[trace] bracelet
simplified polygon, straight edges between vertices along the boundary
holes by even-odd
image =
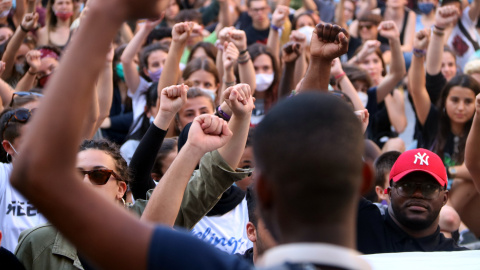
[[[244,64],[251,60],[249,53],[248,52],[246,53],[237,59],[237,63],[240,64]]]
[[[439,30],[435,28],[434,27],[432,31],[433,33],[434,34],[439,36],[443,36],[444,35],[444,31],[443,30]]]
[[[246,49],[241,51],[240,52],[239,54],[240,56],[246,53],[247,51],[248,53],[248,49]]]
[[[219,115],[219,117],[220,117],[225,120],[227,121],[230,120],[231,116],[230,116],[224,112],[221,108],[221,106],[219,106],[217,107],[217,111]]]
[[[224,82],[224,83],[227,88],[235,85],[237,83],[234,81],[230,82]]]
[[[279,27],[278,27],[273,24],[271,24],[271,28],[276,31],[278,32],[279,30],[283,30],[283,26]]]
[[[336,81],[337,80],[338,80],[344,77],[346,74],[345,72],[340,73],[342,74],[337,75],[334,77]]]
[[[444,27],[440,27],[436,25],[434,25],[434,29],[435,28],[441,31],[444,31],[446,29]]]
[[[31,30],[26,29],[23,25],[20,24],[20,27],[23,32],[27,33]]]
[[[34,73],[30,71],[30,68],[29,70],[28,68],[27,73],[33,76],[36,76],[37,74],[38,73]]]
[[[416,49],[418,48],[413,48],[413,52],[414,56],[415,56],[419,58],[424,57],[426,54],[426,50]]]

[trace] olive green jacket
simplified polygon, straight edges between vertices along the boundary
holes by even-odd
[[[216,150],[207,154],[201,159],[199,169],[194,172],[186,188],[179,213],[175,222],[175,226],[183,227],[188,229],[192,229],[198,221],[210,211],[216,204],[225,190],[229,188],[233,183],[246,177],[251,173],[251,170],[243,170],[240,172],[233,171]],[[66,270],[83,269],[77,254],[76,248],[64,238],[52,224],[44,224],[22,232],[19,238],[19,243],[14,253],[27,270],[46,269]],[[140,216],[143,212],[148,201],[146,200],[136,200],[135,204],[127,208]],[[147,194],[151,195],[152,189]]]

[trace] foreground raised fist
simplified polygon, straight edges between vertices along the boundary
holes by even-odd
[[[321,23],[316,26],[312,36],[310,47],[311,57],[319,59],[324,60],[330,63],[334,59],[346,53],[348,49],[349,36],[348,31],[338,25],[326,24]]]

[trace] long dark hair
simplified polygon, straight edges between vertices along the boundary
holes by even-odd
[[[445,107],[447,98],[451,89],[456,86],[470,89],[476,95],[480,93],[480,84],[469,75],[457,75],[450,80],[441,91],[438,103],[438,109],[440,110],[439,125],[439,129],[434,144],[433,151],[440,156],[443,161],[445,149],[448,139],[452,132],[450,123],[451,121],[446,112],[446,107]],[[464,159],[466,140],[473,121],[473,116],[465,123],[462,136],[459,137],[458,148],[458,153],[454,153],[452,157],[456,164],[463,164]]]
[[[280,71],[278,63],[275,57],[270,49],[265,45],[258,43],[256,43],[249,46],[248,49],[252,62],[259,56],[263,54],[267,55],[271,59],[274,73],[274,79],[271,86],[266,90],[265,95],[265,110],[268,111],[273,105],[277,99],[277,94],[280,77]]]

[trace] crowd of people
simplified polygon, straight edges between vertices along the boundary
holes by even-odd
[[[371,265],[358,255],[407,252],[463,251],[480,248],[480,117],[480,34],[480,0],[279,0],[3,0],[0,4],[0,142],[0,268],[11,269],[255,269],[371,269]]]

